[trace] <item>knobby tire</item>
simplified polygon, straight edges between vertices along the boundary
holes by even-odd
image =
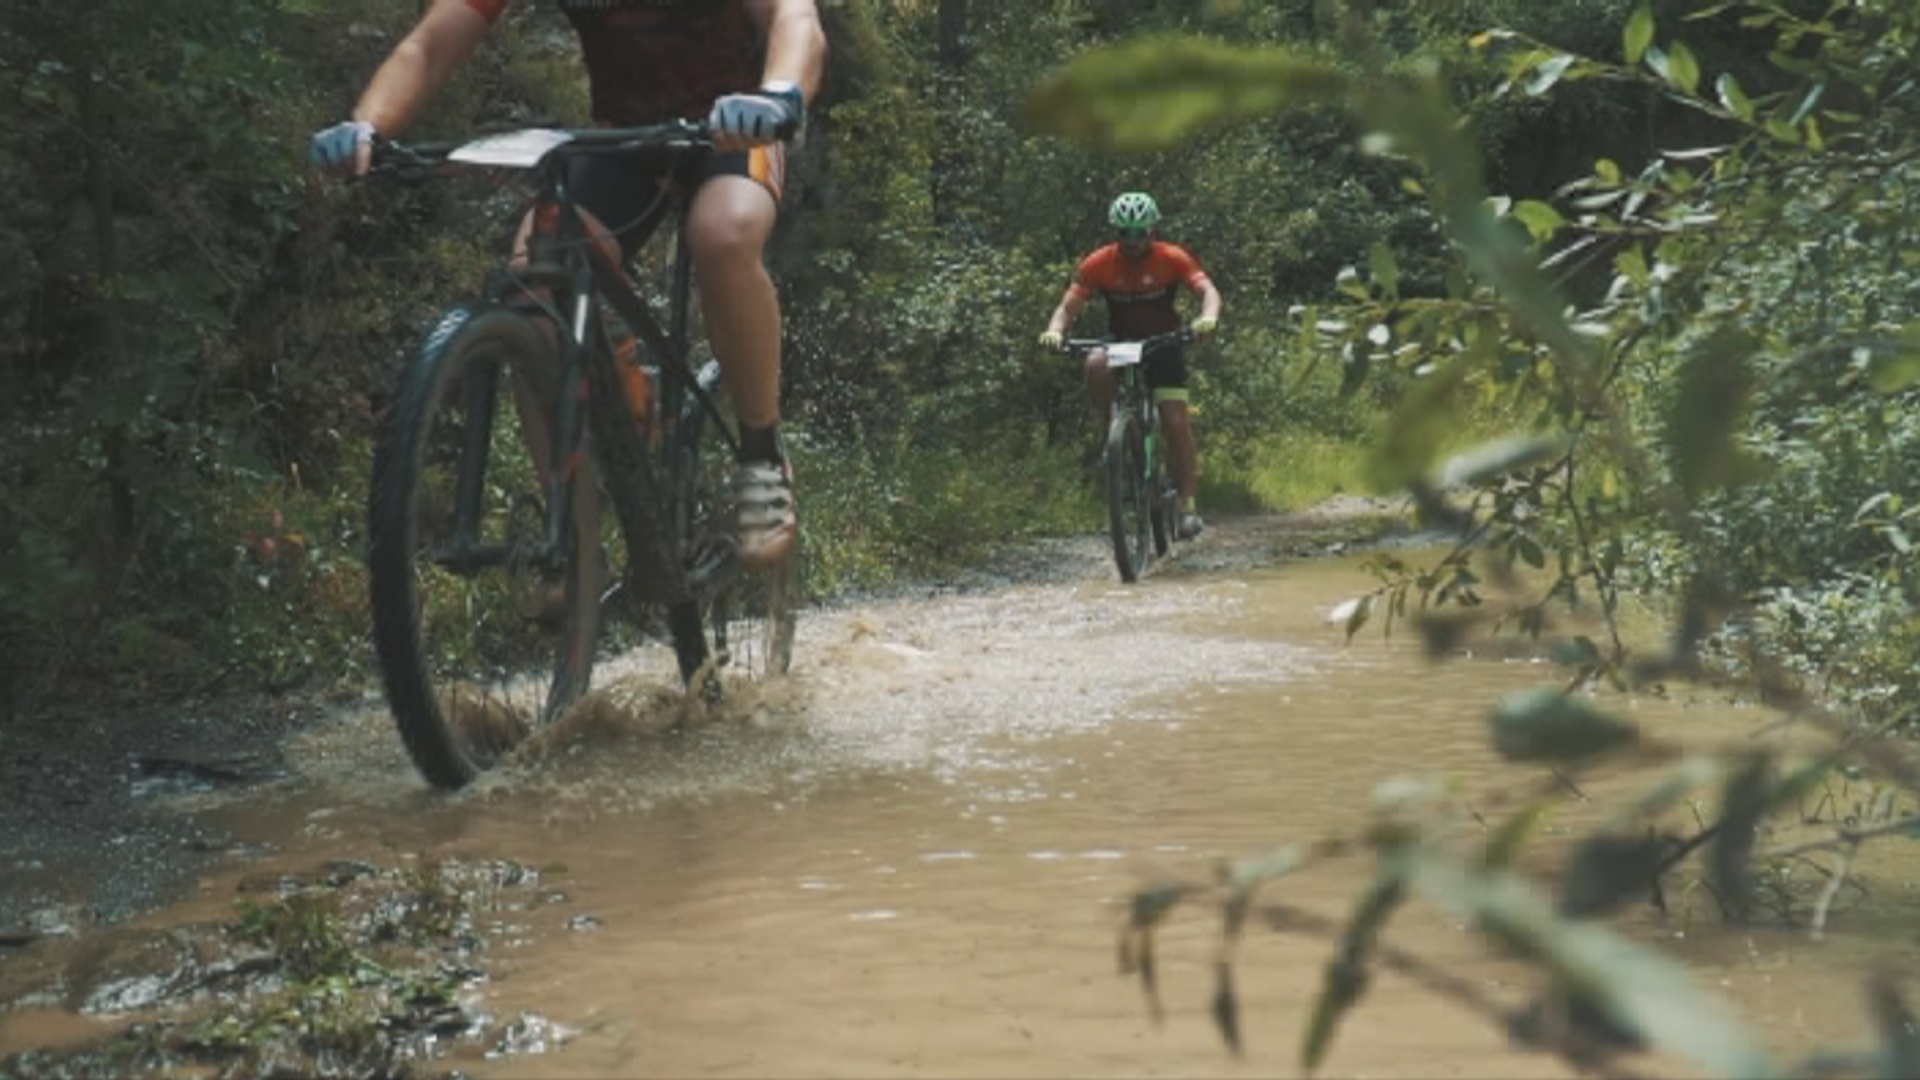
[[[1110,534],[1116,565],[1123,583],[1134,583],[1146,568],[1150,542],[1145,471],[1146,467],[1143,432],[1137,418],[1125,411],[1116,411],[1109,430],[1104,458]]]
[[[375,451],[369,510],[369,565],[374,637],[390,709],[411,759],[430,783],[445,789],[459,788],[496,762],[532,730],[561,716],[589,687],[600,617],[600,556],[588,501],[596,498],[591,482],[569,484],[575,506],[558,552],[546,549],[545,492],[523,438],[515,382],[541,403],[549,418],[559,370],[548,338],[525,315],[478,304],[454,309],[444,316],[404,372]],[[456,528],[458,496],[464,482],[474,497],[468,529]],[[564,601],[552,611],[555,589]]]

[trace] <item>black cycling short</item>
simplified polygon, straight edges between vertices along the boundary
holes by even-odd
[[[1188,374],[1183,343],[1174,341],[1149,350],[1143,358],[1145,381],[1155,400],[1187,400],[1187,384]]]
[[[665,217],[678,192],[690,192],[711,177],[726,175],[744,176],[756,180],[780,202],[784,180],[784,147],[778,143],[749,150],[724,153],[705,153],[659,148],[621,153],[580,154],[570,159],[568,181],[575,200],[618,237],[624,257],[631,258]]]

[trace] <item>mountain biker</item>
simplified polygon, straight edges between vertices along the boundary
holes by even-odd
[[[1109,219],[1118,239],[1084,256],[1039,341],[1044,348],[1057,349],[1088,300],[1097,295],[1105,301],[1109,336],[1117,340],[1139,340],[1179,329],[1180,320],[1175,304],[1177,286],[1183,284],[1200,299],[1201,312],[1191,325],[1197,337],[1209,336],[1217,327],[1222,298],[1195,256],[1180,246],[1158,240],[1156,227],[1161,215],[1152,197],[1139,191],[1119,195],[1110,206]],[[1205,526],[1196,510],[1197,454],[1188,414],[1184,349],[1176,343],[1164,346],[1143,357],[1144,373],[1159,411],[1180,498],[1177,534],[1183,540],[1197,536]],[[1086,356],[1085,375],[1090,401],[1103,432],[1109,420],[1117,388],[1107,367],[1105,350],[1095,349]]]
[[[589,81],[594,122],[629,127],[705,114],[714,132],[714,150],[686,167],[661,154],[585,155],[572,160],[569,181],[598,245],[631,256],[664,216],[667,201],[658,196],[671,185],[692,188],[684,230],[696,271],[707,334],[722,365],[722,381],[742,428],[733,488],[740,514],[736,539],[742,563],[758,570],[777,563],[793,550],[798,530],[791,475],[778,430],[781,320],[777,294],[761,258],[781,200],[786,155],[777,133],[800,124],[823,79],[826,45],[815,0],[556,0],[577,30]],[[342,176],[367,172],[373,138],[399,136],[479,45],[509,0],[432,0],[427,10],[374,74],[348,120],[314,133],[309,152],[314,167]],[[523,224],[515,252],[521,260],[531,225]]]

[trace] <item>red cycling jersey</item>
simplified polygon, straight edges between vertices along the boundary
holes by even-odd
[[[1134,261],[1123,256],[1119,243],[1103,246],[1085,257],[1077,267],[1069,293],[1083,303],[1098,293],[1106,302],[1109,335],[1119,340],[1137,340],[1179,329],[1181,322],[1174,303],[1177,286],[1183,283],[1196,294],[1202,292],[1210,280],[1195,256],[1178,245],[1154,240],[1144,258]]]
[[[761,34],[747,12],[747,0],[556,0],[580,38],[590,85],[593,119],[612,126],[637,125],[674,119],[704,117],[714,101],[725,94],[754,91],[760,84],[762,72]],[[491,21],[498,18],[509,0],[465,0],[468,5]]]

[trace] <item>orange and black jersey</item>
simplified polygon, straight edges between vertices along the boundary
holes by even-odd
[[[1106,302],[1109,335],[1118,340],[1136,340],[1178,329],[1182,324],[1175,305],[1175,294],[1182,283],[1197,294],[1205,289],[1209,280],[1197,258],[1179,245],[1153,240],[1147,253],[1139,260],[1127,259],[1117,243],[1107,245],[1086,256],[1076,269],[1070,293],[1083,302],[1099,294]]]
[[[747,0],[555,0],[575,28],[581,43],[590,85],[593,119],[612,126],[638,125],[680,118],[704,118],[714,101],[725,94],[754,91],[760,84],[763,67],[761,33],[747,11]],[[509,0],[466,0],[467,4],[492,21],[503,11]]]

